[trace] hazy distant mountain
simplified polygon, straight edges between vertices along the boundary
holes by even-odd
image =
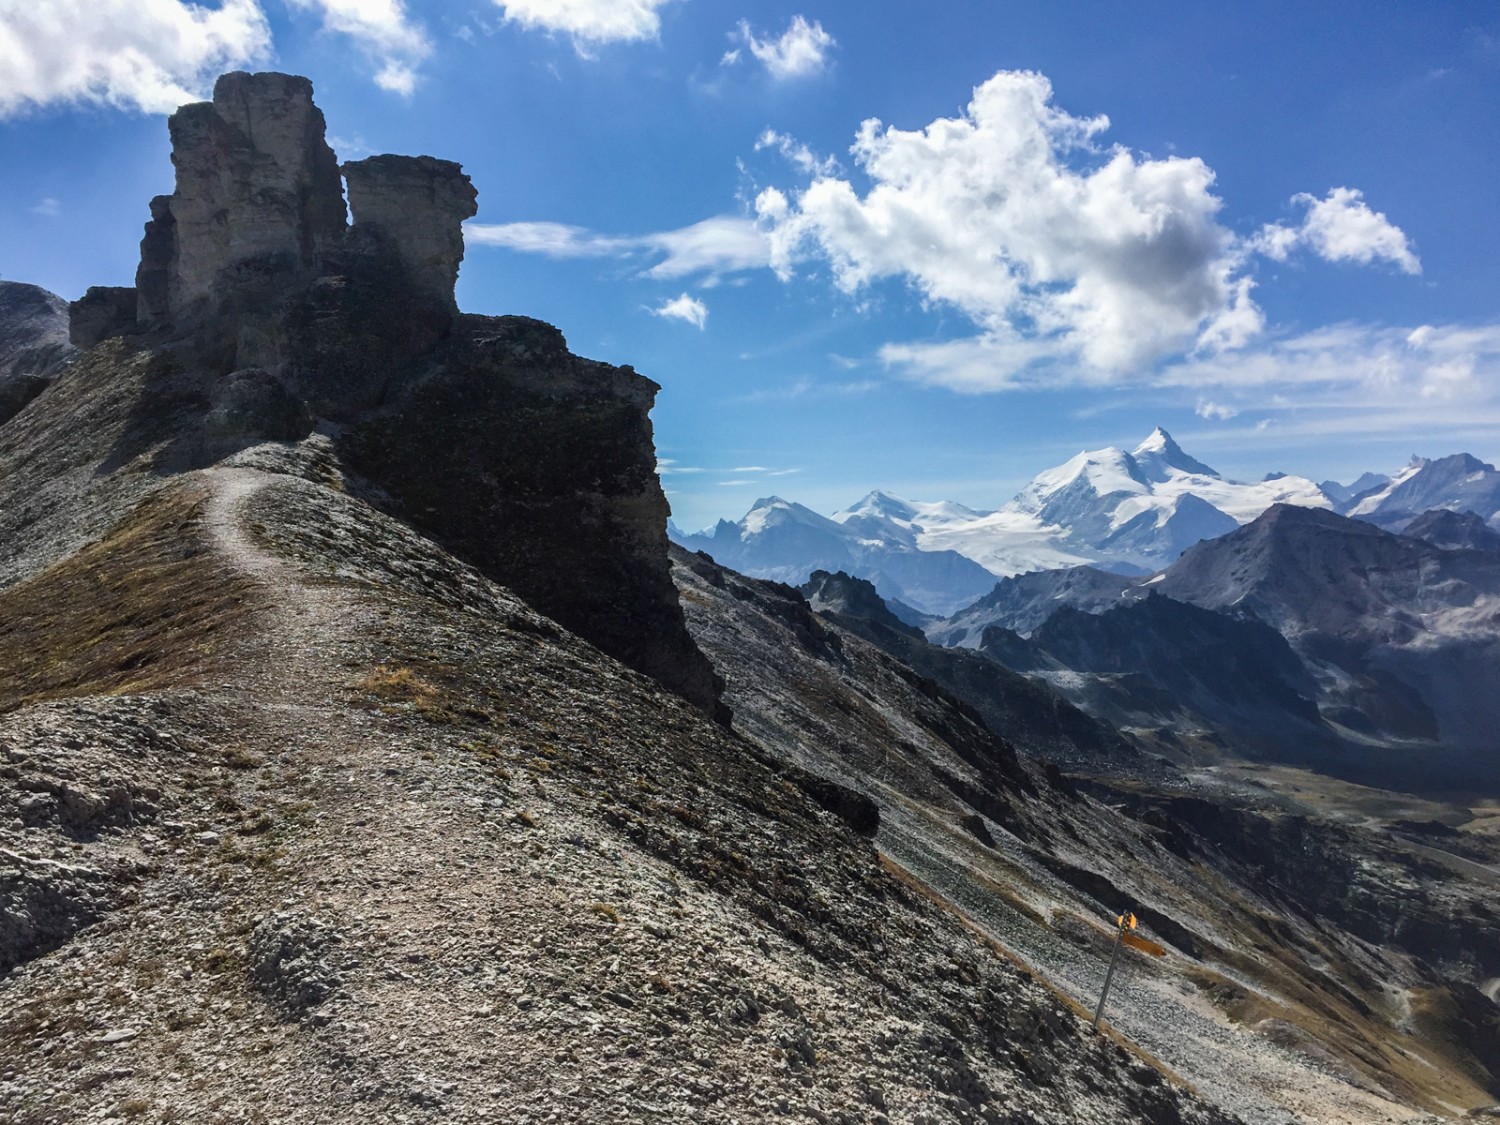
[[[1391,479],[1389,475],[1373,472],[1366,472],[1350,484],[1345,485],[1333,480],[1320,482],[1319,487],[1338,507],[1340,511],[1358,499],[1385,486]]]
[[[1468,454],[1456,454],[1435,460],[1414,457],[1407,467],[1384,485],[1355,498],[1344,507],[1345,514],[1377,524],[1390,530],[1400,530],[1421,513],[1431,510],[1471,511],[1493,526],[1500,526],[1500,470]]]
[[[928,614],[946,615],[979,597],[993,586],[996,577],[976,563],[952,551],[920,549],[914,542],[915,534],[892,521],[893,530],[873,534],[860,523],[841,523],[776,496],[759,499],[737,524],[722,519],[711,532],[689,534],[669,525],[669,536],[686,549],[707,551],[718,562],[750,576],[800,585],[814,570],[841,571],[870,581],[885,599],[898,601]]]
[[[1445,549],[1500,550],[1500,534],[1473,512],[1437,509],[1425,512],[1406,526],[1402,533]]]
[[[1316,750],[1319,766],[1377,777],[1500,778],[1500,551],[1446,548],[1327,511],[1282,504],[1228,535],[1198,544],[1154,578],[1133,579],[1083,568],[1006,579],[981,601],[926,631],[936,642],[974,647],[1016,670],[1045,675],[1062,694],[1102,718],[1123,725],[1205,723],[1243,749],[1274,734],[1302,730],[1280,753],[1300,761]],[[1276,630],[1303,664],[1305,676],[1289,674],[1283,655],[1237,625],[1249,619]],[[1149,614],[1135,609],[1153,594],[1234,619],[1217,623],[1159,605]],[[1429,529],[1479,524],[1443,513],[1423,521]],[[1314,720],[1293,695],[1315,701],[1321,718]]]

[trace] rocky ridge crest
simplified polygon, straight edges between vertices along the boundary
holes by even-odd
[[[459,164],[429,156],[380,155],[341,165],[324,138],[325,123],[306,78],[274,73],[230,73],[217,80],[212,101],[184,106],[169,119],[177,190],[152,200],[135,287],[95,287],[70,306],[70,335],[78,348],[114,347],[153,357],[133,429],[115,444],[114,464],[148,452],[157,471],[200,468],[264,440],[299,441],[317,429],[332,437],[337,457],[359,474],[370,497],[606,651],[712,712],[718,707],[719,681],[688,635],[668,572],[665,531],[668,507],[658,479],[649,413],[659,386],[630,369],[574,357],[556,328],[525,318],[460,314],[453,294],[463,253],[462,222],[476,213],[476,191]]]

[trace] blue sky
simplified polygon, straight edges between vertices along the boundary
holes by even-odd
[[[428,153],[462,162],[480,192],[458,294],[466,311],[529,314],[559,325],[577,353],[635,367],[663,385],[653,420],[678,523],[699,528],[773,492],[829,512],[877,486],[910,497],[998,507],[1033,473],[1087,447],[1132,445],[1161,423],[1198,457],[1242,479],[1277,470],[1341,479],[1401,464],[1410,453],[1500,455],[1500,18],[1493,3],[848,3],[711,3],[706,0],[230,0],[196,7],[171,0],[0,0],[0,274],[76,297],[90,284],[130,284],[148,197],[172,188],[164,115],[227,69],[279,69],[311,76],[339,154]]]

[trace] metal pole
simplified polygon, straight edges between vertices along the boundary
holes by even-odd
[[[1102,992],[1092,1023],[1092,1027],[1097,1030],[1102,1016],[1116,968],[1124,930],[1123,925],[1117,929],[1117,935]]]

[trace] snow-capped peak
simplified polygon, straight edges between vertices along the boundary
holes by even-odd
[[[1218,472],[1187,454],[1163,427],[1158,426],[1133,452],[1132,456],[1146,475],[1155,481],[1164,481],[1172,470],[1202,476],[1219,478]]]
[[[916,514],[917,507],[910,502],[882,490],[873,490],[854,505],[835,513],[832,518],[839,522],[844,522],[851,517],[882,517],[908,521]]]
[[[860,522],[866,524],[875,521],[892,522],[907,528],[923,528],[973,520],[990,513],[972,509],[952,501],[910,501],[881,490],[874,490],[854,505],[833,514],[831,518],[840,523]]]

